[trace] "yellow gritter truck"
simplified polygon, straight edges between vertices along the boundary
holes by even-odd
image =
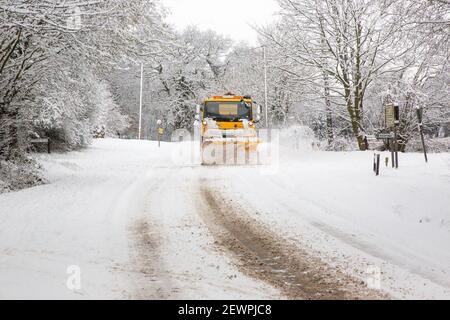
[[[258,146],[261,141],[257,138],[256,124],[260,121],[261,107],[249,96],[237,96],[232,94],[228,94],[223,96],[215,96],[205,99],[202,104],[197,107],[197,119],[200,123],[201,147],[201,156],[203,165],[233,165],[254,164],[258,164]]]

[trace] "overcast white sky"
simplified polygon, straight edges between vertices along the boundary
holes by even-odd
[[[274,15],[278,9],[278,5],[276,0],[160,0],[172,13],[169,18],[169,22],[173,23],[178,30],[180,30],[189,25],[196,25],[202,30],[210,29],[222,34],[230,37],[236,41],[246,41],[253,45],[257,44],[257,33],[247,24],[254,25],[263,25],[275,20]]]

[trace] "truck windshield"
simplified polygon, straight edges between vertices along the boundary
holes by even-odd
[[[234,121],[238,121],[243,119],[250,120],[251,118],[251,107],[247,106],[244,102],[207,102],[205,105],[204,118],[210,118],[216,121],[227,121],[229,122]]]

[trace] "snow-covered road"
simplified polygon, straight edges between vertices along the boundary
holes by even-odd
[[[419,154],[401,155],[401,170],[383,169],[381,177],[374,177],[370,171],[372,153],[283,152],[278,170],[270,175],[259,167],[204,167],[174,163],[172,154],[178,144],[165,144],[159,149],[156,143],[142,141],[100,140],[83,152],[39,156],[50,184],[14,193],[0,195],[0,298],[136,299],[300,298],[385,298],[387,294],[395,298],[450,298],[450,154],[431,155],[430,164],[426,166]],[[73,290],[74,269],[81,272],[80,288]],[[367,289],[367,283],[375,288],[379,285],[380,290]]]

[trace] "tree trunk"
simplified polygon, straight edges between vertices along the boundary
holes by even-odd
[[[357,140],[359,150],[364,151],[368,150],[368,142],[363,131],[361,129],[361,117],[360,106],[356,107],[353,104],[351,90],[348,85],[344,85],[345,99],[346,100],[347,110],[349,114],[351,123],[352,131],[354,135]],[[359,105],[360,103],[360,99],[354,99]]]
[[[334,139],[333,126],[333,122],[331,106],[330,91],[328,74],[324,70],[323,74],[324,82],[325,105],[326,123],[326,133],[329,146],[333,143]]]
[[[7,151],[8,143],[7,138],[8,140],[8,122],[6,118],[6,115],[4,111],[4,106],[0,106],[0,160],[2,160],[6,159],[7,155]]]

